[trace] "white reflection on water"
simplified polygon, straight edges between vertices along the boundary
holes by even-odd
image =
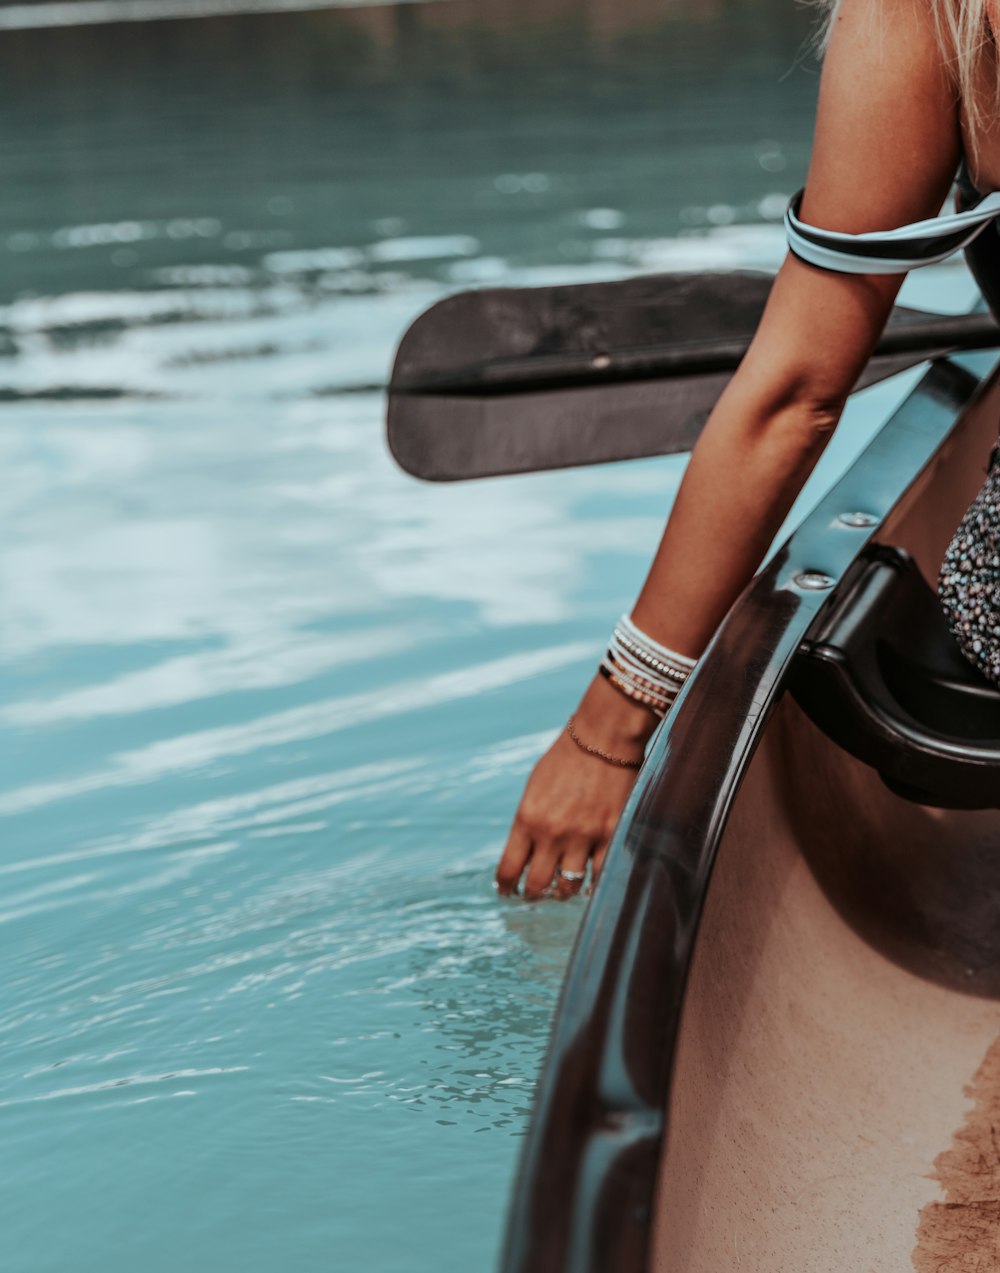
[[[96,719],[100,717],[140,713],[240,690],[268,689],[302,682],[328,670],[364,660],[388,656],[430,638],[434,629],[418,628],[405,632],[362,628],[347,635],[320,637],[297,631],[247,634],[238,643],[224,648],[170,658],[153,666],[47,699],[25,700],[0,708],[0,724],[25,727]]]
[[[665,499],[672,482],[646,472],[630,471],[431,489],[417,485],[394,470],[381,441],[382,398],[372,395],[308,397],[327,387],[333,364],[348,346],[360,375],[385,375],[386,329],[399,330],[427,293],[419,298],[360,297],[304,312],[214,323],[180,322],[119,332],[97,346],[66,347],[40,337],[4,369],[4,379],[49,389],[84,378],[119,385],[128,378],[145,394],[165,386],[184,403],[35,403],[10,416],[0,439],[4,470],[15,477],[0,494],[8,536],[0,571],[4,603],[0,642],[9,659],[69,645],[123,646],[156,641],[194,641],[222,647],[172,652],[161,663],[7,709],[7,720],[29,722],[143,709],[243,687],[285,684],[297,665],[303,674],[338,663],[342,647],[308,629],[334,616],[341,622],[407,597],[465,600],[488,625],[548,621],[568,615],[587,531],[571,511],[586,492],[663,488]],[[605,549],[627,551],[656,532],[655,521],[619,511],[601,526]],[[233,372],[227,364],[242,343],[281,351]],[[413,644],[440,625],[407,619],[406,635]],[[383,630],[372,653],[388,652],[399,636]],[[352,633],[357,650],[367,649],[364,629]],[[238,409],[238,431],[225,422]],[[19,338],[34,319],[16,325]]]
[[[206,801],[148,820],[140,831],[124,836],[115,836],[67,853],[32,857],[0,865],[0,875],[15,874],[193,842],[211,837],[222,829],[249,828],[286,817],[297,816],[304,810],[327,809],[342,800],[352,800],[358,797],[382,797],[398,788],[421,764],[416,760],[371,763],[272,785],[236,796]]]
[[[219,1067],[181,1069],[160,1074],[131,1074],[92,1084],[52,1089],[39,1094],[17,1099],[0,1100],[0,1107],[5,1107],[106,1092],[123,1088],[140,1087],[185,1079],[214,1077],[248,1072],[249,1066]],[[173,1096],[194,1095],[194,1092],[173,1092]]]
[[[0,876],[17,876],[87,863],[94,867],[103,859],[184,846],[183,860],[188,864],[232,851],[238,841],[217,838],[242,833],[250,838],[325,828],[327,822],[298,823],[294,820],[341,806],[376,807],[390,798],[399,801],[426,794],[432,785],[445,793],[518,776],[552,739],[551,730],[504,740],[501,744],[483,749],[455,764],[447,776],[431,773],[429,761],[415,758],[375,762],[269,785],[233,796],[204,801],[146,819],[136,831],[104,838],[68,852],[29,857],[0,864]],[[58,874],[43,885],[6,894],[8,904],[18,906],[78,890],[100,878],[93,874],[69,876]],[[428,822],[426,810],[415,817],[394,820],[394,825],[405,826]],[[354,832],[370,829],[373,821],[353,819],[348,829]],[[503,829],[504,819],[482,821],[498,832]]]
[[[422,0],[73,0],[69,2],[46,2],[31,4],[10,4],[0,8],[0,30],[16,30],[188,18],[222,17],[243,14],[272,14],[306,12],[329,9],[416,3]]]
[[[216,429],[212,407],[33,406],[7,425],[0,441],[5,471],[17,477],[0,493],[9,536],[0,570],[3,594],[2,643],[10,659],[66,645],[124,645],[156,641],[224,642],[223,648],[187,653],[58,696],[68,715],[128,710],[125,697],[135,692],[137,705],[185,701],[198,683],[203,694],[284,681],[281,662],[301,660],[304,669],[338,661],[342,647],[308,629],[332,616],[342,623],[403,598],[463,599],[486,624],[542,622],[567,615],[589,531],[570,512],[590,492],[671,489],[662,474],[633,471],[443,488],[420,487],[393,470],[379,435],[380,400],[348,399],[248,408],[242,424],[253,462],[234,452],[230,431]],[[622,510],[604,520],[601,540],[607,550],[627,550],[656,534],[655,520]],[[12,721],[60,716],[59,707],[33,703],[6,708]],[[440,629],[440,620],[408,619],[404,634],[413,645]],[[383,630],[379,639],[387,652],[405,629]],[[366,629],[351,631],[361,658]],[[286,654],[259,662],[283,644]]]
[[[560,647],[505,657],[486,663],[408,682],[389,684],[371,692],[328,700],[260,717],[244,724],[218,727],[156,741],[142,748],[113,754],[110,764],[63,781],[35,783],[0,794],[0,814],[20,813],[63,799],[95,791],[147,782],[266,748],[279,747],[335,733],[342,730],[476,696],[579,663],[584,668],[597,655],[593,643],[579,642]]]

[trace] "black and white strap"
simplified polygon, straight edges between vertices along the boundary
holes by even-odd
[[[1000,191],[987,195],[974,208],[917,222],[890,230],[855,234],[819,229],[800,220],[798,213],[803,193],[799,191],[791,200],[784,220],[789,247],[796,256],[813,265],[841,272],[859,274],[895,274],[938,263],[969,245],[986,226],[1000,217]]]

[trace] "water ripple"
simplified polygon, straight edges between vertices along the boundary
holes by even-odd
[[[0,723],[21,728],[139,713],[238,691],[269,689],[296,684],[333,668],[383,658],[433,636],[433,629],[413,629],[405,632],[357,629],[348,635],[319,637],[301,633],[250,634],[238,646],[170,658],[151,667],[48,699],[23,700],[0,708]]]
[[[185,1069],[156,1074],[135,1074],[86,1085],[55,1089],[21,1098],[0,1099],[0,1108],[96,1094],[123,1088],[131,1088],[176,1081],[180,1079],[203,1078],[249,1072],[250,1066],[198,1068]],[[183,1095],[194,1095],[192,1091]]]
[[[390,685],[357,695],[330,699],[303,707],[270,714],[241,725],[217,727],[159,741],[137,750],[118,753],[109,766],[62,781],[35,783],[0,794],[0,816],[21,813],[85,793],[150,781],[265,748],[276,747],[337,732],[384,717],[392,717],[499,689],[565,667],[594,661],[594,648],[591,642],[570,642],[556,647],[517,654],[434,676]]]

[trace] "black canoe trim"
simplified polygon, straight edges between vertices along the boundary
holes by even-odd
[[[819,613],[880,525],[940,446],[976,392],[979,378],[953,362],[935,363],[850,469],[749,587],[724,622],[654,743],[613,838],[602,878],[581,926],[565,980],[516,1178],[500,1272],[514,1273],[647,1273],[655,1182],[666,1125],[666,1103],[684,990],[709,879],[730,808],[770,712],[782,693],[793,656]],[[861,509],[875,517],[872,526],[851,528],[838,515]],[[802,586],[826,575],[829,587]]]

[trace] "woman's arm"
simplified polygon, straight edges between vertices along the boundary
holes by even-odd
[[[840,418],[845,401],[875,347],[903,277],[844,275],[821,271],[789,256],[779,273],[756,336],[698,440],[648,577],[632,612],[635,622],[653,638],[682,653],[697,656],[757,567]],[[958,104],[935,38],[932,15],[924,0],[843,0],[825,58],[813,155],[801,216],[806,222],[849,233],[884,229],[933,215],[941,208],[961,153]],[[596,874],[634,775],[581,751],[564,733],[543,757],[530,778],[496,874],[501,892],[512,892],[526,869],[525,895],[539,896],[549,887],[559,867],[579,872],[592,857]],[[596,676],[575,712],[577,733],[592,745],[624,758],[639,758],[658,720]],[[579,886],[559,879],[556,892],[565,896]]]

